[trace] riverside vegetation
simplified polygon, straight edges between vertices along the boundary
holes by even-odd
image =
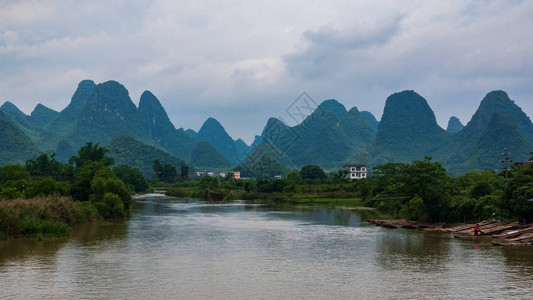
[[[34,159],[28,160],[25,166],[17,165],[5,165],[0,170],[0,240],[9,237],[35,237],[64,236],[69,234],[69,226],[97,220],[122,219],[127,216],[132,200],[131,193],[143,191],[148,188],[146,180],[139,171],[126,165],[122,165],[111,169],[114,160],[106,156],[107,149],[101,147],[97,144],[88,143],[78,151],[78,155],[71,157],[69,163],[65,164],[56,161],[53,153],[40,155]]]
[[[295,204],[315,204],[351,207],[369,207],[388,214],[392,217],[399,217],[413,220],[435,222],[462,222],[493,218],[512,220],[528,223],[533,221],[533,203],[528,201],[533,195],[533,166],[515,167],[510,171],[507,185],[504,174],[496,174],[491,171],[472,171],[457,177],[449,176],[441,163],[432,161],[429,156],[422,160],[417,160],[410,163],[387,163],[374,168],[374,173],[367,178],[350,182],[346,177],[346,171],[339,170],[328,177],[319,166],[305,166],[299,171],[291,171],[284,179],[266,180],[233,180],[231,172],[224,178],[203,177],[198,180],[186,180],[167,186],[167,195],[210,199],[210,193],[222,194],[222,199],[229,200],[234,199],[271,201]]]
[[[472,171],[457,177],[449,176],[441,163],[432,161],[430,157],[408,163],[388,163],[374,167],[372,175],[365,179],[350,181],[346,178],[346,170],[341,170],[327,175],[320,167],[312,165],[303,166],[300,171],[291,171],[285,178],[272,180],[260,179],[234,180],[232,172],[223,178],[208,177],[189,178],[189,166],[182,165],[180,176],[172,164],[161,164],[158,160],[154,160],[153,171],[154,177],[147,179],[136,169],[123,164],[112,169],[113,160],[106,155],[107,149],[87,142],[66,165],[56,161],[53,153],[41,155],[28,161],[25,166],[17,165],[4,165],[0,172],[0,237],[39,237],[68,235],[70,225],[97,220],[122,219],[127,216],[132,201],[131,194],[147,191],[149,187],[166,189],[169,196],[200,198],[213,201],[234,200],[268,201],[289,204],[313,204],[349,207],[364,207],[390,216],[430,222],[461,222],[492,218],[533,222],[533,204],[527,200],[533,197],[533,166],[514,167],[507,181],[503,174],[496,174],[490,171]]]

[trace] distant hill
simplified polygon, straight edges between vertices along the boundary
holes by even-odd
[[[69,104],[66,108],[62,110],[56,118],[46,125],[43,131],[38,138],[38,143],[42,150],[49,150],[56,149],[58,142],[61,140],[67,139],[76,126],[82,110],[88,102],[93,90],[96,85],[92,80],[84,80],[79,83],[77,88],[73,95]]]
[[[393,94],[387,98],[383,114],[374,143],[371,148],[371,164],[381,164],[387,162],[409,162],[413,160],[422,159],[426,156],[431,156],[436,160],[441,160],[447,157],[448,153],[448,144],[450,140],[450,136],[437,124],[435,116],[428,104],[426,100],[414,91],[405,91]]]
[[[241,176],[245,177],[264,178],[268,178],[270,179],[277,175],[285,175],[292,169],[297,169],[296,167],[284,152],[270,144],[266,143],[263,143],[254,148],[248,156],[235,170],[241,172]]]
[[[455,133],[459,132],[460,131],[464,128],[464,126],[457,117],[453,116],[449,119],[446,131],[448,132]]]
[[[132,167],[138,168],[143,175],[147,177],[152,177],[153,173],[153,166],[154,160],[159,160],[163,165],[168,163],[174,165],[179,172],[180,167],[186,163],[182,160],[173,156],[169,153],[138,141],[127,135],[119,135],[110,140],[110,143],[106,147],[109,151],[109,155],[115,160],[113,165],[118,166],[122,164],[126,164]]]
[[[376,119],[373,114],[367,111],[361,111],[362,116],[363,115],[374,132],[377,132],[379,123]]]
[[[355,106],[351,109],[341,117],[341,124],[344,133],[348,138],[352,139],[357,143],[363,142],[368,143],[372,142],[375,137],[375,133],[371,126],[367,120],[362,113],[361,114]]]
[[[33,122],[34,123],[38,126],[42,128],[54,120],[59,114],[60,113],[43,105],[39,103],[34,109],[31,113],[30,117]]]
[[[18,127],[26,136],[33,140],[35,140],[39,134],[43,130],[35,123],[34,123],[30,116],[25,114],[17,107],[13,103],[6,101],[0,108],[0,110],[4,112],[5,117],[6,117],[12,121],[14,125]]]
[[[32,142],[0,109],[0,165],[20,163],[20,164],[24,165],[26,161],[38,154],[38,151]]]
[[[185,129],[185,132],[195,138],[197,138],[198,133],[195,131],[191,129],[187,129],[186,131]]]
[[[373,140],[374,132],[364,116],[355,107],[348,112],[343,105],[335,100],[331,99],[323,102],[300,124],[293,127],[289,127],[279,120],[272,118],[268,121],[261,136],[264,142],[269,143],[287,154],[298,168],[309,164],[315,164],[326,168],[335,170],[342,167],[344,162]]]
[[[479,107],[476,111],[471,120],[465,127],[460,134],[464,141],[476,141],[487,126],[494,113],[498,113],[509,118],[518,128],[522,135],[531,142],[533,142],[533,125],[530,119],[508,96],[504,91],[497,90],[488,93],[481,102]]]
[[[468,170],[475,169],[485,169],[498,170],[504,166],[501,162],[504,158],[501,154],[506,147],[515,161],[528,161],[533,148],[533,144],[526,139],[521,133],[517,125],[513,123],[511,118],[495,112],[476,143],[469,157],[461,167]]]
[[[205,141],[199,141],[196,145],[191,156],[191,165],[199,169],[207,169],[211,170],[218,169],[228,169],[235,166],[222,155],[209,143]]]
[[[56,155],[55,158],[56,160],[63,163],[67,163],[72,156],[77,155],[77,150],[79,149],[74,149],[68,142],[64,140],[60,140],[57,145],[57,146],[55,150]]]
[[[24,162],[37,154],[50,150],[56,150],[56,159],[66,162],[87,141],[113,147],[119,163],[126,162],[142,169],[144,173],[150,175],[154,157],[178,165],[189,161],[192,167],[227,170],[243,162],[243,172],[258,173],[268,176],[310,164],[332,171],[339,169],[345,163],[364,163],[373,166],[389,162],[408,162],[430,156],[436,161],[442,162],[451,174],[459,174],[476,169],[499,169],[500,155],[504,148],[508,148],[514,161],[526,160],[533,151],[533,122],[509,97],[506,92],[497,90],[487,93],[469,122],[465,126],[455,117],[451,117],[446,130],[438,126],[433,112],[425,99],[414,91],[404,91],[392,94],[387,99],[380,122],[370,113],[354,107],[348,110],[335,99],[325,100],[299,124],[291,127],[279,119],[270,118],[262,131],[249,147],[242,139],[233,139],[216,119],[208,118],[198,132],[175,128],[157,97],[147,90],[141,95],[138,108],[133,102],[126,88],[115,80],[97,84],[90,80],[83,80],[79,84],[68,106],[59,113],[41,104],[37,105],[29,117],[10,102],[4,103],[0,109],[0,163]]]
[[[238,155],[236,147],[235,142],[227,133],[224,128],[216,119],[212,118],[208,118],[204,123],[200,129],[196,138],[200,141],[205,141],[212,145],[215,149],[229,161],[234,164],[237,164],[239,155]]]
[[[194,138],[180,132],[177,132],[174,126],[171,122],[165,110],[158,99],[149,91],[145,91],[141,96],[138,110],[141,122],[145,130],[151,138],[164,149],[174,155],[181,158],[189,159],[192,153],[193,147],[196,142]]]
[[[90,98],[85,106],[82,110],[76,126],[68,138],[76,149],[89,141],[96,143],[105,144],[109,143],[112,138],[118,135],[125,134],[145,143],[153,143],[144,129],[136,107],[130,98],[127,90],[123,85],[115,81],[109,81],[96,85],[93,90]]]
[[[235,147],[237,154],[238,160],[241,161],[246,158],[247,152],[247,150],[249,147],[243,140],[239,138],[233,143],[235,143]]]

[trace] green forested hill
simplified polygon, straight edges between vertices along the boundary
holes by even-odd
[[[31,120],[38,126],[42,128],[48,124],[56,118],[59,114],[60,113],[43,105],[39,103],[30,114]]]
[[[528,116],[508,97],[507,93],[497,90],[488,93],[481,102],[479,107],[476,111],[472,118],[465,127],[458,135],[468,144],[473,145],[481,135],[483,131],[488,125],[494,113],[498,113],[509,118],[509,120],[515,124],[525,138],[532,142],[533,142],[533,124]]]
[[[73,95],[69,104],[66,108],[62,110],[56,118],[46,125],[39,137],[38,144],[42,151],[56,149],[58,142],[63,139],[67,139],[68,137],[74,129],[78,121],[81,112],[87,103],[91,95],[93,90],[96,85],[92,80],[84,80],[79,83],[77,88]]]
[[[140,119],[145,130],[152,139],[165,150],[174,155],[185,159],[189,159],[196,141],[194,138],[182,133],[183,130],[177,131],[171,122],[165,110],[157,98],[150,91],[145,91],[141,96],[138,110]]]
[[[341,120],[341,126],[345,135],[353,142],[358,143],[368,143],[372,142],[375,137],[375,133],[371,126],[368,122],[366,118],[360,113],[356,107],[354,107],[342,116]]]
[[[0,110],[4,112],[4,116],[11,120],[13,124],[19,128],[26,136],[33,140],[35,140],[38,136],[42,130],[40,126],[37,125],[31,118],[31,117],[25,114],[16,107],[13,103],[7,101],[1,106]]]
[[[56,155],[55,158],[56,160],[63,163],[67,163],[72,156],[77,155],[77,149],[74,149],[70,143],[69,143],[65,140],[60,140],[57,145],[56,149],[55,150]]]
[[[212,118],[208,118],[204,123],[200,129],[197,135],[197,139],[200,141],[205,141],[212,145],[217,151],[229,161],[234,164],[237,164],[239,155],[238,155],[236,147],[235,142],[227,133],[224,128],[216,119]]]
[[[240,138],[235,141],[235,147],[237,154],[238,160],[241,161],[245,159],[247,154],[248,154],[248,150],[249,146]]]
[[[216,150],[211,144],[205,141],[199,141],[196,145],[191,156],[191,165],[200,169],[207,169],[211,170],[218,169],[228,169],[233,167],[234,165],[223,156],[219,153]]]
[[[19,163],[24,164],[29,159],[38,154],[38,151],[32,142],[22,131],[18,129],[4,113],[0,110],[0,165]]]
[[[464,126],[457,117],[453,116],[449,119],[446,131],[448,132],[455,133],[459,132],[460,131],[464,128]]]
[[[501,162],[504,158],[501,154],[506,147],[515,161],[528,161],[533,148],[533,144],[526,139],[521,133],[517,125],[513,123],[511,118],[495,112],[486,127],[482,132],[480,138],[474,146],[472,152],[469,157],[460,168],[468,170],[477,169],[482,169],[497,170],[503,167]],[[455,170],[452,167],[452,172]]]
[[[315,164],[329,171],[339,170],[345,163],[366,163],[373,166],[389,162],[409,162],[429,156],[442,163],[453,174],[459,174],[474,169],[497,168],[503,148],[509,148],[513,160],[525,160],[533,149],[533,122],[509,97],[504,91],[492,91],[485,96],[469,122],[464,127],[457,118],[451,117],[446,131],[436,123],[435,115],[424,98],[413,91],[404,91],[390,95],[387,100],[379,123],[372,114],[354,107],[347,111],[344,105],[333,99],[324,101],[298,125],[290,127],[278,119],[270,118],[262,132],[249,148],[241,139],[234,140],[216,119],[209,118],[198,132],[175,128],[158,99],[149,91],[144,92],[137,108],[130,98],[127,89],[118,82],[110,81],[96,85],[92,80],[83,80],[78,86],[68,106],[59,113],[39,104],[29,117],[20,111],[13,103],[7,102],[2,106],[0,162],[23,162],[36,154],[55,149],[57,159],[65,161],[87,142],[109,144],[134,158],[119,156],[119,162],[128,161],[150,175],[153,160],[137,159],[136,154],[121,146],[128,144],[141,152],[153,152],[166,157],[175,164],[183,163],[182,159],[192,162],[191,167],[222,169],[230,168],[262,151],[270,154],[260,159],[262,169],[279,163],[279,171]],[[124,134],[128,135],[129,139],[113,139]],[[259,145],[269,143],[272,149]]]
[[[114,159],[114,165],[117,166],[125,164],[139,169],[144,176],[148,177],[152,177],[153,171],[154,160],[159,160],[161,164],[172,164],[179,170],[180,167],[186,163],[182,160],[173,156],[169,153],[138,141],[127,135],[119,135],[114,137],[106,147],[109,151],[109,155]]]
[[[291,170],[297,168],[288,157],[286,154],[271,144],[263,143],[254,148],[248,156],[235,170],[240,171],[242,177],[272,178],[277,175],[286,175]]]
[[[364,116],[354,107],[348,113],[344,106],[335,100],[326,100],[310,115],[300,124],[293,127],[289,127],[279,120],[271,118],[263,130],[262,138],[265,142],[273,144],[277,148],[285,152],[297,167],[312,164],[334,170],[341,168],[348,158],[359,152],[362,147],[366,147],[373,139],[374,133]]]
[[[439,161],[445,159],[448,154],[448,147],[450,144],[450,135],[437,124],[435,116],[428,104],[426,100],[414,91],[405,91],[393,94],[387,98],[384,111],[374,143],[370,150],[371,156],[370,160],[371,164],[381,164],[387,162],[408,162],[430,156]]]
[[[362,116],[366,119],[368,123],[371,127],[375,134],[378,130],[378,128],[379,122],[378,122],[373,114],[367,111],[361,111]]]
[[[80,117],[75,128],[71,134],[69,139],[71,143],[76,148],[90,141],[94,143],[107,144],[114,137],[121,134],[125,134],[146,143],[154,143],[145,131],[138,113],[137,108],[129,97],[129,93],[123,85],[115,81],[107,81],[96,86],[93,91],[89,100],[81,112]]]

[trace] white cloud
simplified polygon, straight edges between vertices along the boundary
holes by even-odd
[[[486,93],[495,89],[505,89],[528,114],[533,113],[531,82],[533,78],[533,43],[529,32],[533,25],[533,3],[526,1],[323,1],[169,1],[58,1],[3,1],[0,7],[0,101],[10,100],[28,114],[39,101],[58,110],[66,106],[78,82],[84,79],[92,79],[98,82],[114,79],[125,85],[136,104],[143,90],[150,90],[160,99],[176,126],[197,129],[208,116],[216,117],[235,136],[244,136],[249,142],[254,134],[260,133],[268,117],[280,114],[303,90],[318,100],[336,98],[348,107],[356,106],[361,110],[369,110],[380,118],[387,95],[405,89],[414,89],[427,99],[443,127],[450,115],[456,115],[466,124]],[[242,120],[250,121],[242,127]]]

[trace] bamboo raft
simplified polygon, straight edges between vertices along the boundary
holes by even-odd
[[[533,245],[533,224],[527,225],[521,225],[517,222],[510,223],[493,219],[487,220],[477,223],[480,227],[482,231],[481,235],[474,235],[474,228],[475,224],[463,224],[452,227],[444,227],[444,223],[439,223],[435,224],[431,223],[419,222],[402,219],[400,220],[369,220],[369,222],[379,226],[395,229],[402,228],[430,231],[449,232],[453,234],[454,238],[465,239],[500,239],[504,241],[500,242],[492,242],[493,245],[503,246],[514,245]]]

